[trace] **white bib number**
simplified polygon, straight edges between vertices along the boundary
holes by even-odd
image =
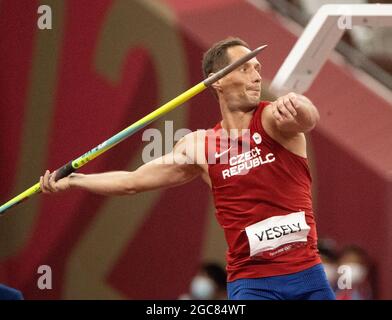
[[[306,244],[307,240],[307,236],[310,230],[310,228],[305,219],[305,212],[301,211],[282,216],[275,216],[256,223],[245,228],[249,243],[251,257],[261,255],[264,253],[272,251],[279,248],[281,252],[287,250],[292,246],[286,246],[287,244],[300,243]]]

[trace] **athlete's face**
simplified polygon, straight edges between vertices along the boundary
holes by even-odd
[[[261,92],[261,81],[262,79],[260,74],[261,66],[259,62],[256,58],[253,58],[220,80],[218,82],[215,88],[218,92],[218,95],[227,102],[229,106],[231,105],[241,109],[252,108],[259,103]],[[237,60],[251,51],[247,48],[242,46],[235,46],[227,49],[227,53],[230,63]]]

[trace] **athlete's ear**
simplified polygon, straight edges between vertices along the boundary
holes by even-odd
[[[211,86],[217,91],[221,91],[221,83],[219,79],[218,81],[214,82]],[[209,77],[213,75],[214,75],[214,73],[210,73],[209,76]]]

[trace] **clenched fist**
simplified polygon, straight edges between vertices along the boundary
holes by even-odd
[[[302,95],[291,92],[288,94],[278,98],[277,100],[272,103],[272,113],[274,117],[277,121],[292,120],[297,117],[298,113],[302,111],[300,109],[306,108],[312,104],[309,99]]]

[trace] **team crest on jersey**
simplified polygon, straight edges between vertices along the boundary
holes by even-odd
[[[262,142],[262,138],[260,134],[256,132],[255,132],[252,137],[254,141],[256,144],[260,144]]]

